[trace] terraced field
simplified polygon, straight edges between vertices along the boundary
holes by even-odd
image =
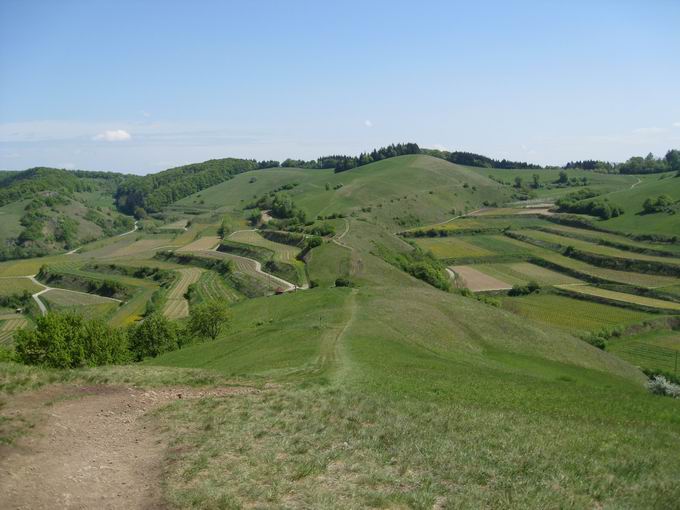
[[[415,241],[417,245],[426,251],[430,251],[436,257],[442,259],[447,259],[466,258],[470,257],[479,258],[494,256],[496,253],[476,245],[466,239],[458,237],[445,237],[443,238],[420,238]]]
[[[0,296],[8,296],[14,294],[20,294],[24,292],[34,293],[43,289],[27,278],[4,277],[0,279]]]
[[[496,264],[477,264],[472,267],[477,270],[491,276],[508,283],[522,285],[532,281],[544,286],[579,283],[580,280],[558,272],[527,262],[520,262],[516,263]]]
[[[261,247],[268,249],[274,252],[274,260],[291,263],[296,261],[297,256],[301,250],[297,247],[271,241],[263,237],[257,231],[251,230],[240,230],[229,235],[229,240]]]
[[[574,299],[561,295],[541,293],[526,296],[502,298],[502,307],[505,309],[532,321],[553,326],[571,332],[587,332],[598,331],[605,327],[635,324],[654,317],[654,315],[645,312],[583,300]]]
[[[449,266],[456,276],[456,281],[461,287],[465,287],[474,292],[488,291],[505,290],[512,288],[512,284],[489,275],[477,269],[476,266]]]
[[[564,256],[559,253],[518,240],[507,237],[503,237],[506,243],[514,245],[518,251],[522,251],[527,254],[536,257],[565,268],[577,271],[584,274],[614,282],[632,285],[647,288],[659,288],[677,285],[677,279],[669,276],[652,275],[602,268],[568,257]]]
[[[180,275],[177,281],[168,292],[167,299],[163,312],[166,317],[170,319],[179,319],[189,316],[189,301],[184,297],[190,285],[198,281],[204,270],[196,267],[190,267],[176,270]]]
[[[25,327],[28,323],[27,319],[17,314],[4,314],[0,316],[0,346],[5,346],[11,344],[15,332],[19,329]]]
[[[680,258],[675,258],[637,253],[585,241],[577,239],[535,230],[522,230],[517,233],[519,233],[533,239],[559,244],[563,246],[572,246],[577,249],[587,252],[610,257],[659,262],[669,264],[680,265]]]
[[[201,275],[195,286],[196,302],[214,301],[227,302],[231,303],[240,300],[243,296],[237,291],[225,283],[222,277],[213,271],[204,271]]]
[[[557,224],[550,224],[547,228],[552,231],[566,237],[573,236],[583,237],[594,243],[598,243],[600,240],[628,245],[632,248],[643,249],[651,249],[666,252],[671,255],[680,257],[680,244],[641,242],[622,235],[590,230]]]
[[[202,251],[213,250],[220,242],[220,238],[217,236],[205,236],[197,239],[187,244],[182,246],[175,251],[180,252],[187,252]]]
[[[664,310],[680,311],[680,303],[673,302],[631,294],[593,287],[589,285],[568,285],[559,287],[572,292],[585,295],[599,297],[621,302],[634,304],[652,308],[656,308]]]
[[[612,340],[608,346],[608,351],[612,352],[636,366],[653,370],[662,370],[680,376],[680,331],[666,331],[652,331],[630,337]]]

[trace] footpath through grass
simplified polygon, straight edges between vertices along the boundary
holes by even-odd
[[[240,507],[355,508],[376,507],[445,508],[670,508],[680,500],[680,485],[676,484],[680,458],[668,454],[680,446],[680,402],[650,395],[643,387],[643,376],[627,364],[559,330],[529,326],[525,320],[476,301],[438,291],[396,270],[370,254],[372,243],[387,239],[370,225],[353,223],[353,230],[342,240],[354,248],[350,276],[357,286],[353,289],[333,288],[327,283],[316,289],[236,304],[233,327],[215,342],[202,344],[157,358],[153,364],[186,367],[208,367],[223,374],[274,382],[260,392],[233,399],[177,402],[156,414],[171,442],[165,481],[168,502],[177,508]]]

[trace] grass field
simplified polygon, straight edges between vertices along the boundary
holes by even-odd
[[[271,279],[256,272],[252,261],[225,253],[196,248],[197,256],[232,259],[237,269],[226,281],[252,280],[255,290],[230,304],[230,323],[215,340],[197,343],[143,362],[137,369],[163,374],[163,385],[183,385],[188,369],[197,379],[212,382],[234,379],[253,388],[240,396],[177,399],[144,417],[160,427],[153,437],[168,449],[160,469],[165,506],[177,508],[598,508],[676,508],[679,500],[680,401],[649,394],[643,373],[614,354],[596,348],[574,335],[658,319],[657,314],[555,294],[548,290],[522,297],[498,297],[501,307],[453,292],[442,292],[386,261],[413,248],[392,233],[416,224],[445,221],[454,209],[473,210],[483,202],[508,199],[510,188],[490,181],[481,170],[464,168],[425,156],[392,159],[335,174],[330,170],[271,169],[249,172],[187,198],[173,207],[202,209],[201,219],[170,242],[187,245],[220,223],[210,219],[226,213],[238,216],[246,202],[281,185],[298,181],[289,194],[310,215],[347,212],[345,235],[311,250],[306,256],[307,272],[318,287],[271,296]],[[464,258],[474,251],[512,259],[485,267],[502,279],[541,279],[547,285],[570,278],[525,262],[528,257],[540,257],[590,271],[598,268],[499,234],[419,239]],[[135,288],[130,300],[114,312],[112,323],[125,324],[136,320],[158,286],[154,281],[99,274]],[[196,301],[229,294],[229,289],[214,272],[197,270]],[[70,371],[64,377],[85,373],[88,385],[118,381],[109,369]],[[84,275],[88,256],[76,255],[53,260],[53,264]],[[612,271],[618,278],[678,285],[676,280]],[[135,252],[120,263],[154,265],[147,252]],[[612,189],[624,189],[636,177],[613,176]],[[352,287],[334,287],[337,277],[350,278]],[[19,271],[15,266],[0,263],[0,272]],[[481,217],[463,221],[486,222],[506,219]],[[170,291],[182,297],[179,284]]]
[[[579,280],[566,275],[534,264],[523,262],[517,263],[495,264],[479,264],[473,265],[474,269],[513,285],[523,285],[533,281],[544,286],[579,283]]]
[[[656,199],[659,195],[668,195],[675,201],[680,200],[680,178],[675,177],[671,174],[657,174],[644,178],[644,182],[634,188],[608,194],[604,196],[613,203],[621,206],[625,209],[625,214],[600,223],[606,228],[628,233],[643,234],[657,233],[668,235],[677,235],[680,231],[680,216],[676,214],[670,214],[662,212],[651,214],[641,214],[643,202],[648,198]]]
[[[635,365],[644,368],[669,372],[680,376],[680,331],[664,331],[646,332],[638,335],[612,340],[608,345],[608,350]]]
[[[477,258],[487,257],[496,255],[496,253],[476,245],[470,240],[459,237],[446,237],[444,238],[420,238],[415,241],[417,245],[426,251],[430,251],[436,257],[442,259],[451,259],[472,257]]]
[[[585,262],[564,256],[556,252],[521,241],[507,237],[503,238],[507,243],[515,246],[515,250],[536,257],[565,268],[574,270],[584,274],[607,280],[614,282],[627,284],[647,288],[656,288],[672,286],[677,284],[677,279],[672,277],[629,272],[597,267],[589,264]]]
[[[488,274],[477,269],[477,266],[449,266],[456,276],[455,281],[457,286],[467,288],[474,292],[487,291],[506,290],[512,288],[512,283]]]
[[[232,303],[242,299],[243,296],[237,291],[226,284],[222,277],[213,271],[204,271],[195,285],[195,297],[192,295],[192,303],[199,303],[209,301],[218,301],[224,303]]]
[[[220,242],[220,238],[217,236],[204,236],[194,240],[182,246],[175,251],[179,252],[183,252],[202,251],[211,250],[218,246]],[[175,241],[178,242],[179,238]]]
[[[571,246],[582,251],[593,253],[610,257],[638,260],[659,262],[669,264],[680,265],[680,258],[642,254],[628,251],[612,247],[563,236],[541,231],[529,230],[522,230],[517,232],[531,238],[558,244],[565,246]]]
[[[0,346],[9,346],[12,342],[14,333],[18,330],[28,325],[27,319],[17,314],[4,314],[0,316]]]
[[[21,294],[24,292],[34,293],[43,289],[27,278],[0,278],[0,296],[8,296],[14,294]]]
[[[541,293],[543,294],[517,297],[509,297],[501,299],[503,308],[527,319],[552,326],[572,332],[581,332],[596,331],[606,327],[634,324],[654,316],[644,312],[556,295]]]
[[[189,316],[189,301],[184,297],[190,285],[197,282],[205,270],[199,268],[191,267],[176,270],[180,277],[170,289],[167,295],[167,299],[163,311],[164,315],[170,319],[179,319]]]
[[[571,292],[586,295],[604,298],[611,300],[665,310],[680,311],[680,303],[673,302],[631,294],[603,289],[586,285],[579,285],[571,286],[572,285],[563,287]]]

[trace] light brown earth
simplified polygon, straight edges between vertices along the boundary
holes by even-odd
[[[178,252],[187,252],[209,250],[213,250],[220,242],[220,238],[217,236],[205,236],[197,239],[187,244],[176,250]]]
[[[22,416],[37,425],[10,446],[0,446],[0,506],[4,509],[151,509],[164,508],[160,487],[161,472],[167,445],[147,413],[152,409],[180,398],[223,397],[256,391],[245,387],[227,387],[208,390],[181,388],[165,388],[157,390],[144,390],[126,386],[53,386],[12,398],[2,410],[2,417]]]
[[[464,286],[474,292],[486,291],[503,290],[511,289],[512,285],[474,269],[472,266],[450,266],[450,268],[462,282]]]

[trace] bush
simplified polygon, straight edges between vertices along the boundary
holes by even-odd
[[[507,291],[509,296],[519,296],[532,294],[540,290],[540,286],[536,281],[532,281],[525,285],[514,285],[511,290]]]
[[[175,325],[172,323],[160,313],[153,313],[147,317],[139,324],[131,328],[128,332],[131,351],[135,360],[140,361],[147,357],[154,357],[159,355],[176,349],[180,347],[177,333]]]
[[[215,340],[221,331],[228,323],[229,317],[227,307],[223,304],[217,301],[211,301],[196,306],[191,309],[187,328],[190,334],[202,338],[208,338]]]
[[[338,287],[352,287],[353,283],[348,279],[344,278],[337,278],[335,281],[335,286]]]
[[[657,395],[668,396],[675,398],[680,398],[680,385],[669,382],[664,376],[658,375],[653,377],[648,381],[647,386],[648,390],[653,394]]]
[[[72,313],[51,313],[37,319],[35,330],[21,329],[16,333],[16,354],[17,360],[26,364],[55,368],[74,368],[84,366],[95,366],[128,361],[127,338],[123,330],[112,328],[102,321],[97,319],[86,321],[79,315]]]

